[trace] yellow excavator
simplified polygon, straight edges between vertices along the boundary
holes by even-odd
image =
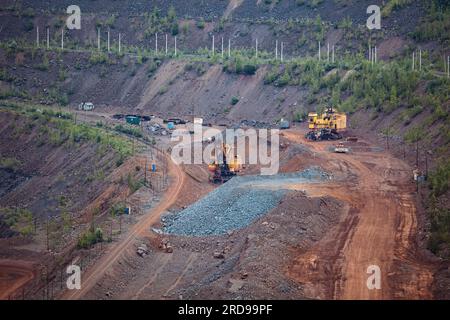
[[[331,106],[325,112],[321,114],[313,112],[308,114],[308,123],[310,131],[306,134],[306,138],[313,141],[322,140],[337,140],[342,139],[342,132],[346,130],[347,124],[347,117],[345,113],[336,112]]]
[[[236,173],[240,171],[242,167],[241,162],[238,156],[236,155],[233,160],[228,160],[227,157],[231,150],[231,148],[228,144],[222,143],[222,163],[216,160],[212,163],[208,165],[208,169],[212,174],[209,180],[214,183],[222,183],[226,182],[236,175]]]

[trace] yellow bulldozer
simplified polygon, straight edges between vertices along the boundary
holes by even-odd
[[[342,132],[346,131],[347,125],[347,117],[345,113],[336,112],[331,106],[325,112],[321,114],[314,112],[308,113],[308,125],[310,131],[306,134],[306,138],[313,141],[320,140],[337,140],[342,139]]]

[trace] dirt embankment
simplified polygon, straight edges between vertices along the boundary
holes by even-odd
[[[300,253],[289,270],[289,274],[300,282],[308,284],[311,295],[325,298],[354,299],[432,299],[432,289],[433,275],[436,270],[436,264],[428,258],[426,252],[416,241],[420,228],[416,206],[414,185],[411,181],[411,169],[407,164],[384,152],[355,152],[349,155],[332,154],[327,151],[328,143],[309,143],[318,154],[329,159],[329,164],[325,166],[343,178],[337,185],[321,189],[306,189],[308,194],[315,196],[332,196],[348,203],[351,208],[341,222],[310,250]],[[366,284],[368,278],[367,269],[372,265],[379,266],[381,271],[381,290],[369,290]],[[299,134],[284,134],[294,141],[305,141]]]
[[[79,233],[84,231],[95,215],[97,220],[114,203],[125,198],[129,192],[125,177],[130,170],[135,171],[136,164],[126,162],[117,169],[117,153],[92,142],[75,142],[71,139],[65,140],[59,135],[55,124],[44,121],[44,117],[35,118],[0,109],[0,177],[6,178],[0,180],[0,284],[3,298],[13,294],[34,278],[35,273],[40,273],[38,266],[46,265],[50,271],[56,261],[52,254],[66,252],[62,260],[71,258],[69,251],[75,247]]]

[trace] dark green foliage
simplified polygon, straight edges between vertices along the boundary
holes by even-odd
[[[93,245],[100,242],[103,242],[103,232],[101,228],[96,228],[95,230],[92,226],[89,230],[82,234],[80,238],[79,237],[78,246],[80,248],[87,249],[91,247]]]

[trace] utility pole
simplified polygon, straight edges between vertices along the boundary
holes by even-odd
[[[100,28],[98,28],[98,32],[97,43],[98,51],[102,50],[101,49],[100,44]]]
[[[214,56],[215,52],[215,37],[213,34],[212,39],[212,56]]]
[[[276,40],[275,56],[275,60],[278,60],[278,40]]]
[[[284,42],[281,42],[281,47],[280,58],[282,63],[283,61],[283,53],[284,49],[283,51],[284,47]]]
[[[416,136],[416,165],[418,168],[419,164],[419,138],[420,137]]]
[[[36,44],[39,49],[39,39],[40,41],[39,36],[39,28],[37,25],[36,43]]]
[[[110,30],[108,29],[107,37],[107,41],[108,53],[110,53]]]
[[[333,45],[332,48],[332,63],[335,63],[335,45]]]
[[[372,49],[370,43],[369,45],[369,53],[368,60],[372,62]]]
[[[318,58],[320,62],[321,60],[321,44],[319,40],[318,45],[319,50],[318,53]]]
[[[177,38],[175,35],[174,42],[174,51],[176,57],[177,54]]]
[[[412,71],[415,71],[415,52],[413,52],[412,57]]]
[[[155,54],[159,53],[158,52],[158,35],[159,34],[155,33]]]
[[[221,41],[221,56],[223,60],[224,57],[224,39],[222,36]]]
[[[258,39],[256,39],[255,48],[255,57],[258,58]]]
[[[169,35],[165,34],[165,53],[166,57],[168,53],[168,36]]]
[[[331,44],[327,43],[327,62],[330,62],[330,45]]]
[[[118,49],[120,54],[121,52],[121,35],[119,32],[119,40],[118,44],[119,48]]]
[[[230,59],[231,55],[231,39],[229,39],[228,42],[228,56]]]
[[[64,29],[62,29],[61,32],[61,49],[64,50]]]
[[[376,65],[377,61],[377,48],[375,45],[374,50],[374,62]]]
[[[422,49],[420,49],[419,54],[419,71],[422,71]]]
[[[387,150],[389,150],[389,141],[390,129],[390,125],[389,123],[386,131],[386,138]]]
[[[447,56],[447,78],[450,78],[450,56]]]
[[[47,251],[49,251],[49,219],[47,216],[46,225],[46,243]]]
[[[49,39],[50,38],[49,33],[49,28],[47,28],[47,49],[49,49],[50,48]]]
[[[145,157],[144,172],[144,179],[146,186],[147,184],[147,156]]]

